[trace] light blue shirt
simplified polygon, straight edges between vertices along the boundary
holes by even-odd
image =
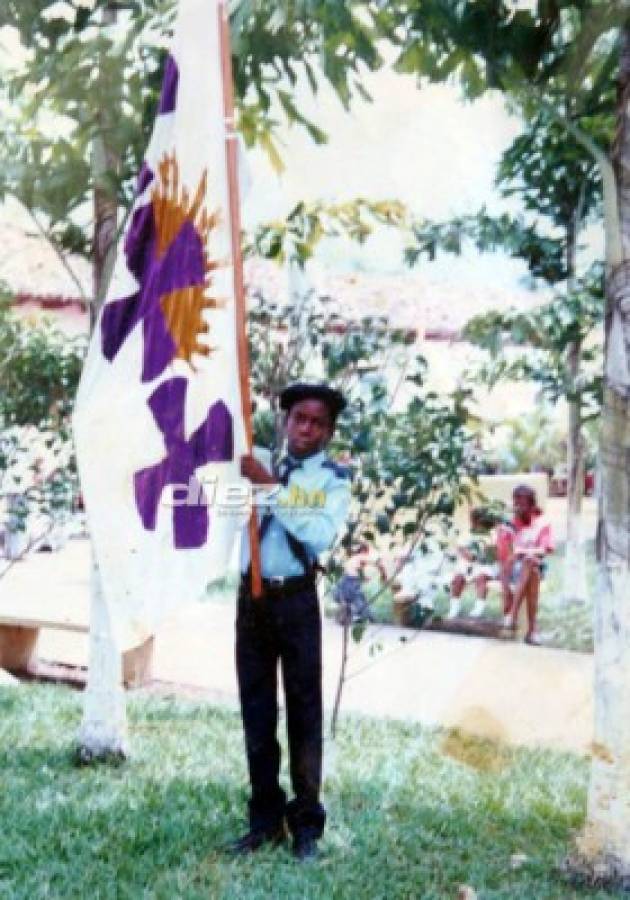
[[[300,460],[301,467],[291,471],[287,485],[272,489],[270,495],[270,506],[258,506],[259,522],[268,511],[274,514],[261,542],[261,568],[263,578],[298,576],[304,574],[304,567],[291,550],[287,538],[287,532],[302,543],[313,560],[321,553],[330,548],[346,524],[350,502],[350,476],[344,469],[328,459],[323,451]],[[250,563],[249,532],[244,528],[241,550],[241,572],[246,572]],[[261,448],[255,448],[254,453],[257,459],[271,471],[271,453]],[[262,491],[256,495],[264,496]]]

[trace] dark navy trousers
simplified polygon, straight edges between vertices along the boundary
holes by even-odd
[[[295,592],[265,591],[261,598],[253,599],[244,581],[239,592],[236,628],[236,660],[242,716],[251,788],[249,809],[251,830],[272,830],[281,825],[284,816],[292,833],[320,837],[327,817],[319,800],[322,760],[321,620],[315,584],[307,584]],[[282,672],[286,709],[290,772],[294,798],[289,802],[279,782],[280,748],[277,738],[278,712],[278,665]]]

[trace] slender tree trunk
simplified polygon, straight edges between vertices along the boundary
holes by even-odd
[[[115,239],[117,223],[117,208],[116,199],[104,184],[107,173],[112,171],[112,155],[107,149],[103,136],[99,135],[93,141],[93,166],[95,185],[93,195],[94,225],[93,240],[93,298],[90,308],[90,331],[94,328],[99,310],[105,298],[115,259]]]
[[[567,528],[565,552],[564,585],[563,597],[565,601],[587,602],[588,597],[586,570],[585,550],[582,540],[582,505],[584,482],[584,466],[581,410],[582,406],[580,395],[576,393],[568,402],[567,473],[567,497],[566,524]],[[567,253],[568,291],[574,290],[575,282],[577,239],[583,210],[577,208],[575,218],[567,229]],[[570,344],[567,354],[567,366],[570,386],[574,392],[577,385],[581,366],[581,341],[577,340]]]
[[[331,719],[331,738],[334,740],[337,734],[337,726],[346,674],[349,651],[349,640],[351,625],[352,613],[349,605],[343,604],[341,609],[344,616],[343,623],[342,648],[342,657],[340,670]]]
[[[93,295],[91,307],[90,327],[93,328],[100,308],[105,298],[115,259],[118,210],[116,193],[112,186],[111,173],[116,171],[118,164],[117,156],[108,143],[108,137],[114,126],[113,111],[109,109],[101,109],[99,116],[99,128],[93,140],[92,148],[93,190]],[[116,21],[116,10],[110,6],[105,6],[102,15],[102,24],[104,28],[114,25]],[[107,60],[102,58],[99,76],[100,81],[108,77]]]
[[[122,654],[115,640],[111,619],[103,594],[98,566],[98,560],[94,557],[91,588],[89,656],[88,680],[84,700],[83,718],[78,737],[78,760],[85,763],[98,758],[125,757],[127,749],[126,707],[122,677]],[[117,204],[109,176],[116,168],[117,162],[114,152],[108,147],[107,140],[112,121],[112,111],[103,109],[100,115],[100,128],[93,141],[92,155],[94,183],[93,198],[94,227],[93,242],[93,295],[91,307],[90,325],[93,330],[101,304],[105,297],[115,258],[115,241],[117,222]],[[102,26],[107,27],[116,23],[116,11],[107,5],[102,14]],[[107,60],[101,60],[101,78],[106,77]]]
[[[124,758],[127,753],[127,722],[122,670],[122,654],[116,641],[109,612],[104,600],[97,562],[93,560],[92,569],[88,676],[83,707],[83,715],[78,737],[79,746],[78,755],[80,762],[87,763],[93,760],[111,757]]]
[[[630,887],[630,24],[623,29],[618,102],[618,132],[614,152],[618,213],[614,208],[615,196],[605,195],[607,217],[615,216],[616,222],[607,222],[608,241],[611,245],[615,226],[621,230],[621,246],[614,251],[607,247],[608,271],[606,292],[604,397],[600,454],[601,493],[597,548],[599,563],[595,625],[595,729],[586,826],[579,843],[582,859],[594,880],[621,887]]]
[[[564,589],[563,594],[565,601],[586,602],[588,598],[588,592],[586,576],[585,550],[582,538],[582,508],[584,477],[584,458],[580,398],[575,398],[568,401],[567,477],[567,532],[565,554]],[[580,372],[581,358],[581,343],[576,341],[568,348],[567,363],[570,381],[575,384]]]

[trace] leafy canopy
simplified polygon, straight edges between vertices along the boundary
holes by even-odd
[[[131,203],[133,186],[155,114],[164,59],[173,25],[175,4],[172,0],[115,1],[107,0],[7,0],[0,11],[0,26],[11,26],[19,37],[25,54],[21,64],[6,73],[0,96],[0,199],[7,194],[15,195],[33,215],[60,252],[90,253],[89,198],[96,187],[127,209]],[[231,5],[232,48],[238,125],[247,145],[264,147],[276,167],[283,165],[275,136],[283,121],[306,129],[316,142],[327,140],[324,131],[301,111],[295,90],[299,80],[316,93],[324,81],[331,85],[346,108],[356,95],[367,96],[362,84],[363,72],[381,65],[372,20],[379,7],[376,2],[339,3],[334,0],[239,0]],[[96,172],[89,158],[96,137],[102,138],[114,163],[103,173]]]

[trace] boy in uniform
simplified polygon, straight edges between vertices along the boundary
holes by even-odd
[[[350,500],[350,473],[326,457],[325,449],[333,435],[336,419],[347,403],[340,393],[323,384],[294,384],[280,394],[280,407],[284,410],[288,452],[274,472],[268,451],[242,456],[241,473],[260,489],[270,491],[269,503],[259,521],[263,597],[252,597],[248,541],[244,539],[236,630],[236,664],[251,788],[249,807],[250,831],[232,845],[232,852],[242,855],[285,840],[285,821],[293,837],[293,853],[302,860],[316,856],[326,817],[319,799],[321,778],[322,746],[321,621],[315,578],[318,555],[331,547],[346,523]],[[279,783],[280,749],[276,735],[278,719],[277,686],[278,662],[281,666],[285,698],[291,779],[294,795],[289,803]]]

